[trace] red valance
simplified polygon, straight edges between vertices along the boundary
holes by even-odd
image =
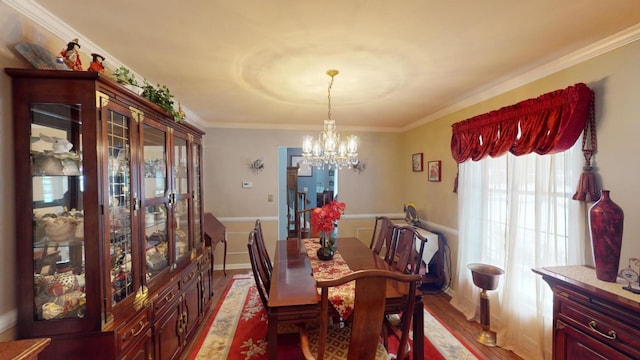
[[[452,130],[451,149],[453,158],[459,163],[470,159],[477,161],[487,156],[497,157],[509,151],[517,156],[535,152],[539,154],[550,154],[565,151],[574,144],[585,127],[587,117],[593,114],[593,92],[583,83],[579,83],[562,90],[558,90],[477,116],[454,124]]]

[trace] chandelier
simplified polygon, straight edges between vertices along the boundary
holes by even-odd
[[[331,78],[328,88],[328,119],[324,121],[323,130],[319,135],[319,139],[314,139],[313,136],[307,135],[303,137],[302,154],[305,160],[309,165],[320,168],[328,167],[329,169],[346,167],[350,168],[358,164],[358,140],[357,136],[351,135],[344,140],[340,140],[340,135],[336,131],[336,127],[335,120],[331,120],[331,91],[335,76],[340,72],[337,70],[331,69],[326,72]]]

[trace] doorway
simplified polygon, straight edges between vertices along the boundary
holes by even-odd
[[[279,191],[278,200],[278,239],[286,239],[292,231],[298,231],[290,228],[295,225],[296,210],[315,208],[338,198],[338,171],[333,169],[310,167],[302,162],[302,149],[298,147],[280,147],[278,153],[278,176],[279,182],[278,187]],[[308,216],[304,219],[299,221],[300,226],[309,227]],[[288,173],[288,168],[298,167],[294,181],[291,172]]]

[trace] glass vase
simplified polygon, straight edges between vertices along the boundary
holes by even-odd
[[[334,257],[335,253],[334,242],[335,244],[335,238],[332,238],[332,233],[324,232],[320,232],[320,247],[317,251],[317,255],[318,259],[323,260],[330,260]]]

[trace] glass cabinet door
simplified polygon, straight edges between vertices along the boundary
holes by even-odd
[[[31,123],[31,143],[30,150],[32,163],[33,229],[32,238],[34,286],[34,320],[39,321],[70,318],[84,318],[86,311],[84,227],[83,196],[84,183],[82,161],[82,106],[75,104],[32,103],[30,107]]]
[[[169,231],[168,183],[167,166],[167,132],[144,122],[143,127],[143,163],[144,169],[143,173],[144,209],[144,252],[146,272],[146,281],[151,281],[158,273],[170,266]]]
[[[174,222],[175,226],[174,239],[175,252],[176,256],[175,262],[178,263],[189,254],[189,240],[190,236],[189,221],[189,211],[190,205],[188,179],[189,179],[187,162],[188,156],[187,152],[188,148],[186,139],[173,135],[173,175],[172,179],[175,192],[174,196],[176,200],[174,207]]]
[[[203,244],[203,238],[201,222],[202,215],[201,212],[201,197],[200,156],[200,144],[194,142],[192,145],[193,169],[192,173],[193,177],[192,183],[193,183],[193,209],[194,217],[193,215],[194,228],[194,246],[199,249]]]
[[[134,285],[134,270],[132,261],[134,242],[131,219],[132,201],[131,166],[130,162],[131,142],[130,127],[132,118],[108,108],[106,121],[107,131],[106,135],[107,151],[107,180],[108,210],[105,215],[107,223],[105,227],[108,231],[111,289],[111,303],[113,306],[135,292]]]

